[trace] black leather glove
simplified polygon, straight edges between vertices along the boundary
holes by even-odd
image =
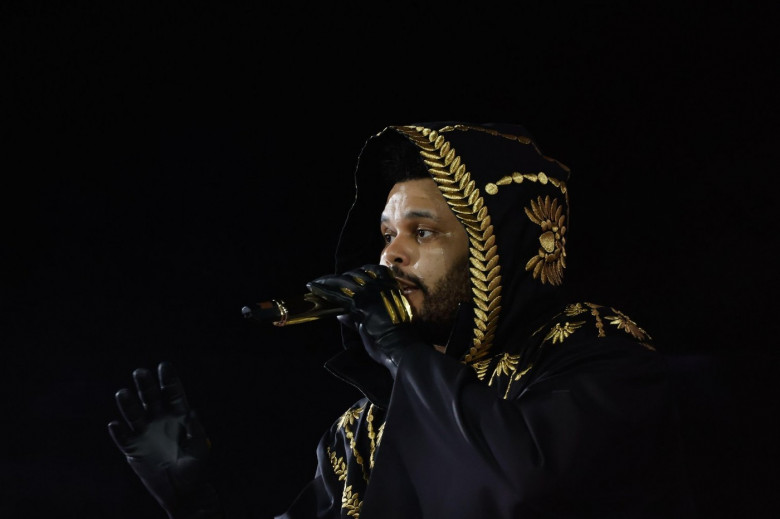
[[[361,336],[366,351],[373,360],[385,366],[394,378],[405,350],[413,344],[422,342],[411,328],[412,310],[401,290],[391,270],[381,265],[365,265],[361,268],[349,271],[340,275],[323,276],[308,283],[307,288],[315,295],[348,308],[350,312],[338,317],[343,324],[356,328]]]
[[[166,362],[158,364],[158,380],[148,369],[140,368],[133,372],[137,396],[124,387],[115,394],[117,404],[124,421],[115,420],[108,424],[109,433],[127,461],[149,491],[172,519],[209,519],[222,517],[218,495],[208,480],[208,470],[207,466],[210,444],[202,425],[189,406],[183,387],[172,366]]]

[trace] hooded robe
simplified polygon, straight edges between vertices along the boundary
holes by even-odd
[[[355,332],[343,327],[344,350],[326,363],[328,371],[359,389],[364,396],[334,422],[317,446],[317,473],[280,518],[515,519],[538,518],[693,518],[693,507],[687,492],[677,413],[668,368],[648,333],[619,309],[589,301],[568,301],[563,290],[566,268],[566,243],[569,220],[568,167],[543,154],[522,126],[440,122],[389,127],[368,139],[360,154],[355,172],[356,196],[343,228],[336,253],[336,273],[376,262],[383,245],[376,223],[392,180],[382,176],[388,143],[399,143],[419,156],[468,235],[472,302],[461,305],[444,354],[430,348],[407,349],[393,381],[386,369],[369,358]]]

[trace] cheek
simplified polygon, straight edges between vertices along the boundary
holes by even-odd
[[[418,259],[413,268],[415,275],[419,277],[429,288],[436,284],[449,270],[451,260],[445,248],[433,248],[425,251]]]

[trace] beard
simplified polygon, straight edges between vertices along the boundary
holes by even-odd
[[[446,345],[455,322],[459,305],[470,300],[471,294],[471,286],[468,265],[468,255],[465,253],[463,260],[455,264],[435,286],[428,286],[418,278],[404,274],[395,267],[391,267],[397,277],[401,277],[415,283],[424,295],[422,306],[413,316],[412,326],[426,342],[442,346]]]

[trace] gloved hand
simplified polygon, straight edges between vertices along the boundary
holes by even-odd
[[[158,364],[159,383],[148,369],[140,368],[133,372],[137,396],[125,387],[116,392],[115,398],[124,422],[116,420],[108,424],[109,433],[127,461],[149,491],[172,519],[216,518],[221,517],[219,498],[213,486],[209,483],[207,466],[210,444],[202,425],[189,406],[183,387],[172,366],[166,362]]]
[[[382,265],[365,265],[361,268],[349,271],[340,275],[323,276],[308,283],[307,288],[314,294],[349,309],[349,313],[338,317],[341,322],[358,330],[365,348],[371,358],[386,367],[395,379],[398,366],[405,351],[412,344],[421,342],[410,326],[412,318],[412,309],[402,292],[391,270]]]

